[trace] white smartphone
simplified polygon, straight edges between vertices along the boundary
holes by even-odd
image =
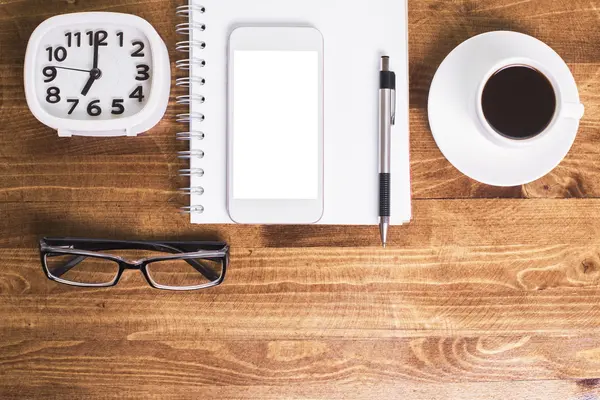
[[[324,150],[323,37],[317,29],[306,27],[240,27],[231,33],[229,46],[228,81],[228,210],[233,222],[252,224],[305,224],[318,222],[323,215],[324,201]]]

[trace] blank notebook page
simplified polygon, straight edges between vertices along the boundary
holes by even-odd
[[[378,223],[378,110],[379,64],[381,55],[390,55],[391,67],[397,74],[397,118],[392,133],[392,223],[396,225],[408,222],[411,218],[408,113],[408,63],[407,12],[405,0],[371,0],[362,2],[342,0],[197,0],[190,3],[193,9],[190,19],[197,27],[204,25],[205,29],[193,29],[190,38],[195,44],[205,43],[204,50],[197,46],[191,50],[191,60],[204,60],[205,66],[194,62],[191,71],[192,80],[191,95],[204,97],[206,101],[191,103],[191,112],[204,115],[204,120],[192,121],[190,130],[204,133],[204,139],[199,138],[191,140],[191,150],[204,152],[204,157],[192,157],[190,169],[203,170],[205,174],[192,176],[190,186],[204,189],[191,195],[191,205],[204,207],[203,213],[192,213],[192,223],[231,223],[227,208],[227,60],[229,35],[236,28],[242,26],[310,26],[319,29],[324,38],[324,66],[325,72],[324,95],[324,152],[324,214],[320,224],[358,225],[374,225]]]

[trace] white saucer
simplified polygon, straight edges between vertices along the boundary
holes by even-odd
[[[542,66],[542,70],[553,83],[559,102],[579,105],[579,95],[575,81],[567,65],[557,53],[544,43],[532,37],[514,32],[499,31],[484,34],[471,38],[454,49],[443,62],[434,77],[430,91],[428,109],[430,126],[436,142],[444,156],[462,173],[482,183],[497,186],[518,186],[539,179],[555,168],[568,153],[575,139],[579,126],[579,118],[558,118],[558,112],[548,131],[531,141],[513,144],[507,143],[508,139],[492,140],[478,113],[478,96],[483,85],[497,66],[523,63],[530,59],[532,64]]]

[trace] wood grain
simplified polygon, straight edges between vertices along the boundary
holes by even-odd
[[[68,340],[101,340],[108,335],[114,339],[177,340],[224,339],[239,340],[262,337],[291,339],[352,337],[359,338],[402,338],[423,335],[440,335],[533,334],[542,332],[555,335],[598,334],[596,322],[600,315],[598,283],[600,279],[598,256],[590,254],[584,248],[552,247],[539,248],[531,247],[498,249],[451,249],[443,248],[394,250],[378,257],[366,255],[367,249],[313,249],[311,258],[304,256],[304,249],[238,249],[232,253],[232,270],[226,283],[217,290],[179,294],[148,291],[140,273],[127,273],[117,288],[104,290],[72,289],[37,279],[41,267],[35,263],[36,254],[14,255],[14,250],[0,252],[9,271],[0,275],[1,300],[0,315],[4,315],[0,333],[51,341],[56,330],[73,322],[81,329],[61,332],[61,337]],[[65,314],[65,308],[74,312]]]
[[[149,133],[139,138],[100,139],[80,138],[60,139],[29,114],[23,91],[23,59],[29,35],[40,22],[59,13],[102,10],[137,14],[149,20],[172,48],[176,40],[174,11],[180,0],[0,0],[0,369],[0,399],[188,399],[205,398],[234,399],[567,399],[590,400],[600,398],[600,46],[600,0],[409,0],[410,58],[410,111],[414,222],[392,230],[390,248],[380,250],[376,227],[191,226],[177,210],[188,201],[177,189],[188,185],[176,172],[186,165],[175,157],[187,144],[175,140],[177,107],[172,102],[164,120]],[[586,111],[574,148],[557,169],[538,181],[521,187],[491,188],[464,177],[442,157],[429,131],[426,109],[430,81],[443,58],[459,43],[479,33],[504,29],[532,34],[555,48],[573,70]],[[222,239],[232,244],[232,263],[226,282],[218,288],[196,293],[173,293],[150,290],[139,272],[129,270],[115,288],[104,290],[73,289],[46,280],[38,263],[37,240],[44,235],[147,239]]]

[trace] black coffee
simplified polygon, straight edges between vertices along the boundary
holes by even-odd
[[[496,132],[508,138],[515,139],[528,139],[536,136],[543,132],[551,122],[555,113],[557,100],[555,92],[551,83],[543,74],[534,68],[522,65],[513,65],[500,70],[489,79],[483,91],[482,100],[483,113],[488,122]]]

